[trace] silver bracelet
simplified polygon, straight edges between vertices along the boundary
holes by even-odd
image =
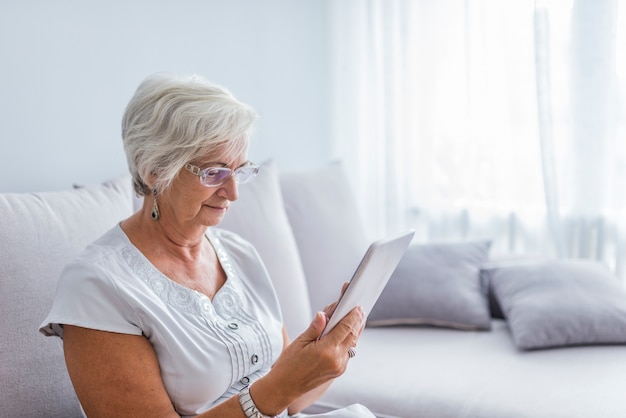
[[[250,386],[246,386],[239,394],[239,401],[242,408],[247,418],[278,418],[278,416],[270,416],[262,414],[257,408],[254,402],[251,397],[249,390],[250,390]]]

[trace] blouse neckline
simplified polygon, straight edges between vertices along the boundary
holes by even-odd
[[[205,236],[216,252],[220,264],[226,275],[226,281],[214,295],[212,300],[205,294],[174,281],[160,271],[130,240],[119,224],[117,228],[124,237],[127,245],[124,251],[124,257],[133,271],[164,301],[181,309],[195,313],[213,316],[217,315],[225,319],[233,317],[240,310],[242,297],[240,280],[234,269],[229,257],[228,253],[215,233],[211,228],[207,229]]]

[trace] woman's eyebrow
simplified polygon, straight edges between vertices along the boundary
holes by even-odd
[[[199,166],[203,168],[214,167],[229,167],[231,166],[227,163],[220,161],[206,161],[208,162],[203,162],[196,164]],[[245,161],[236,167],[232,169],[236,169],[253,163],[249,160],[245,160]]]
[[[204,168],[211,167],[226,167],[229,165],[225,163],[220,161],[208,161],[206,162],[200,162],[196,164]]]

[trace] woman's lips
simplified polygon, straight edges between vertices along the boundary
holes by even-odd
[[[211,209],[219,211],[225,212],[228,210],[229,206],[222,206],[204,205]]]

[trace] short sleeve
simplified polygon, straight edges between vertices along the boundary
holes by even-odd
[[[137,335],[141,335],[142,331],[136,314],[129,303],[127,295],[122,293],[111,278],[109,274],[97,266],[83,261],[76,261],[65,267],[59,280],[53,305],[47,317],[43,322],[39,330],[45,335],[63,337],[62,325],[66,324],[105,331]]]

